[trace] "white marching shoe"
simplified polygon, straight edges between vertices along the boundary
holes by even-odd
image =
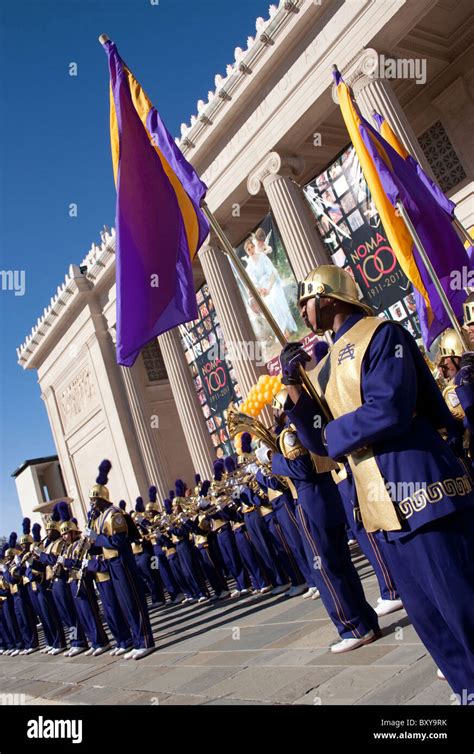
[[[108,644],[103,646],[95,648],[93,651],[92,656],[96,657],[110,650],[110,644]]]
[[[233,599],[241,596],[241,591],[237,589],[234,589],[230,594],[230,598]]]
[[[179,593],[174,599],[171,603],[173,605],[179,604],[185,601],[185,596],[183,593]]]
[[[40,653],[47,654],[51,651],[52,647],[50,646],[46,646],[40,650]]]
[[[25,656],[26,655],[29,655],[37,651],[39,651],[39,647],[32,647],[24,651]]]
[[[353,650],[361,646],[371,643],[376,639],[374,631],[370,630],[367,634],[359,638],[351,638],[343,639],[336,643],[331,645],[330,649],[332,653],[336,654],[345,652]]]
[[[200,596],[197,601],[199,603],[197,604],[206,602],[210,599],[209,598],[205,596]]]
[[[138,660],[141,659],[155,651],[155,647],[150,647],[152,648],[146,648],[136,649],[134,653],[133,658],[134,660]]]
[[[403,603],[401,599],[389,600],[384,599],[379,597],[377,601],[377,605],[374,609],[378,617],[381,617],[390,614],[399,610],[403,608]]]
[[[229,597],[231,593],[230,590],[226,589],[225,589],[217,595],[217,599],[220,600],[221,600],[225,599]]]
[[[272,591],[272,589],[271,585],[268,585],[258,590],[260,594],[264,594],[268,593]]]
[[[61,653],[65,651],[66,647],[57,647],[55,648],[50,648],[49,652],[47,654],[54,656],[58,655]]]
[[[113,654],[117,657],[118,656],[124,655],[129,652],[130,652],[130,648],[125,648],[121,647],[115,649]]]
[[[10,654],[11,657],[16,656],[20,654],[20,650],[18,649],[14,649]]]
[[[93,655],[95,651],[94,647],[90,647],[85,653],[84,656],[91,656]]]
[[[86,651],[86,647],[82,647],[76,646],[77,647],[73,647],[64,655],[67,657],[73,657],[78,655]]]
[[[321,595],[320,594],[319,590],[316,588],[313,592],[312,596],[311,597],[312,600],[316,600],[320,598]]]

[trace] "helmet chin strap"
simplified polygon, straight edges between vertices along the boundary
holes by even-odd
[[[313,331],[318,335],[323,335],[324,331],[321,325],[322,320],[321,313],[320,299],[322,298],[318,294],[315,296],[316,316],[316,326]]]

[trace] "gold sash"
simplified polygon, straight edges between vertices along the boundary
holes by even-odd
[[[359,321],[332,346],[327,356],[308,375],[320,395],[322,392],[334,419],[362,407],[361,372],[363,358],[377,329],[383,324],[384,320],[374,317],[365,317]],[[352,453],[347,458],[354,477],[363,525],[369,533],[381,529],[388,531],[400,530],[401,526],[394,503],[390,497],[371,446]]]

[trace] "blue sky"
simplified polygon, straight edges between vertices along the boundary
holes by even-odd
[[[20,528],[20,509],[11,472],[26,459],[52,454],[55,450],[35,371],[23,371],[17,363],[16,351],[67,273],[70,262],[80,263],[104,224],[113,225],[115,197],[110,157],[108,123],[108,73],[106,57],[96,37],[105,32],[118,44],[119,51],[147,92],[173,134],[178,135],[180,122],[188,122],[199,98],[207,100],[207,91],[214,88],[214,74],[225,74],[225,64],[232,63],[235,46],[245,47],[247,35],[254,35],[256,16],[268,17],[269,0],[160,0],[156,6],[147,0],[4,0],[0,4],[0,93],[3,113],[0,122],[0,270],[25,270],[26,288],[23,297],[0,288],[0,411],[0,535]],[[78,217],[69,218],[68,207],[72,203],[78,204]],[[77,77],[69,76],[70,63],[77,63]]]

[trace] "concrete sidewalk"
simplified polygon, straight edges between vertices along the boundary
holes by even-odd
[[[94,659],[80,655],[76,658],[50,657],[36,653],[28,657],[0,657],[0,693],[11,694],[13,703],[70,704],[172,704],[293,704],[318,705],[351,704],[450,705],[452,692],[447,683],[436,679],[436,667],[417,637],[403,610],[381,619],[383,637],[371,645],[340,655],[332,655],[327,648],[338,637],[320,601],[261,595],[235,601],[163,608],[150,612],[158,650],[139,662],[116,659],[106,654]],[[369,602],[375,606],[378,595],[376,579],[369,565],[356,550],[355,559]]]

